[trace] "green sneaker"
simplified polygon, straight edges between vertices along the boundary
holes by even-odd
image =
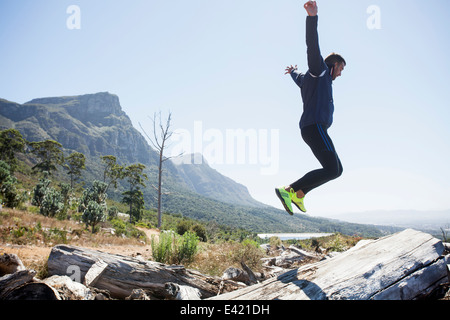
[[[295,189],[291,189],[289,193],[290,198],[292,203],[294,203],[298,209],[304,213],[308,212],[307,211],[304,205],[304,198],[298,198],[296,192],[293,190]]]
[[[277,195],[284,207],[287,212],[291,215],[293,215],[294,214],[292,209],[290,193],[286,191],[283,187],[279,187],[281,188],[275,188],[275,191]]]

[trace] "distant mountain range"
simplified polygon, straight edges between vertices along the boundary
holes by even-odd
[[[155,196],[156,192],[151,185],[156,185],[158,158],[156,151],[152,149],[139,131],[134,128],[130,119],[122,109],[118,96],[106,92],[76,96],[41,98],[22,104],[0,99],[0,129],[15,128],[29,141],[55,140],[62,144],[66,156],[75,151],[83,153],[86,157],[86,171],[83,177],[87,184],[102,177],[102,165],[99,157],[106,155],[115,155],[122,166],[142,162],[146,167],[146,172],[149,177],[144,193],[147,208],[156,206]],[[285,211],[262,204],[251,197],[246,187],[212,169],[204,160],[199,164],[176,164],[168,160],[164,165],[164,187],[169,194],[163,197],[163,211],[177,213],[194,218],[244,228],[256,232],[340,232],[348,234],[358,234],[374,236],[380,236],[391,230],[384,228],[337,221],[303,215],[289,216]],[[120,185],[118,189],[110,193],[111,197],[118,198],[125,187]],[[190,157],[202,155],[186,155]]]
[[[393,210],[389,211],[372,211],[353,213],[344,213],[335,215],[334,218],[350,222],[363,224],[396,226],[402,228],[412,228],[423,231],[438,232],[441,228],[450,232],[450,210],[434,211],[397,210]]]

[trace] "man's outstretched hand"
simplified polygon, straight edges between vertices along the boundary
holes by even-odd
[[[318,12],[318,8],[316,2],[317,1],[309,1],[305,3],[304,7],[306,10],[309,16],[316,16]]]
[[[291,66],[286,67],[285,71],[285,75],[290,74],[293,72],[291,71],[297,70],[297,64],[294,68],[291,64]]]

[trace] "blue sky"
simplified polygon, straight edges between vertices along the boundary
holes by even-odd
[[[123,108],[139,130],[138,122],[150,129],[151,123],[148,117],[161,109],[163,116],[172,111],[173,129],[190,135],[192,151],[196,140],[204,143],[200,151],[227,151],[226,134],[240,130],[257,134],[259,152],[266,141],[276,169],[270,176],[261,173],[262,161],[260,156],[254,164],[247,156],[241,164],[237,159],[222,163],[207,158],[212,167],[248,187],[253,198],[280,208],[273,187],[292,183],[308,171],[318,167],[318,163],[302,140],[298,127],[302,106],[299,90],[288,76],[284,76],[284,67],[296,63],[301,71],[306,71],[305,16],[303,1],[247,0],[164,0],[54,1],[0,0],[0,97],[20,103],[39,97],[75,95],[107,91],[118,95]],[[441,210],[450,209],[450,171],[448,167],[450,148],[448,81],[450,74],[450,25],[448,21],[449,1],[383,0],[319,0],[319,40],[323,56],[335,50],[348,60],[343,75],[334,82],[335,122],[329,131],[344,166],[342,177],[310,193],[306,201],[309,212],[316,216],[329,216],[336,213],[396,209]],[[66,22],[72,16],[66,10],[71,4],[80,8],[80,29],[69,29]],[[368,29],[367,22],[374,13],[366,11],[371,5],[379,8],[380,29]],[[175,141],[172,146],[179,148],[181,143]],[[270,148],[271,137],[276,147]]]

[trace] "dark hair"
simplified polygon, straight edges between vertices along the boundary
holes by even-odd
[[[325,63],[329,65],[333,65],[337,62],[338,63],[344,63],[342,64],[346,65],[346,62],[344,58],[340,55],[335,53],[331,53],[325,60]]]

